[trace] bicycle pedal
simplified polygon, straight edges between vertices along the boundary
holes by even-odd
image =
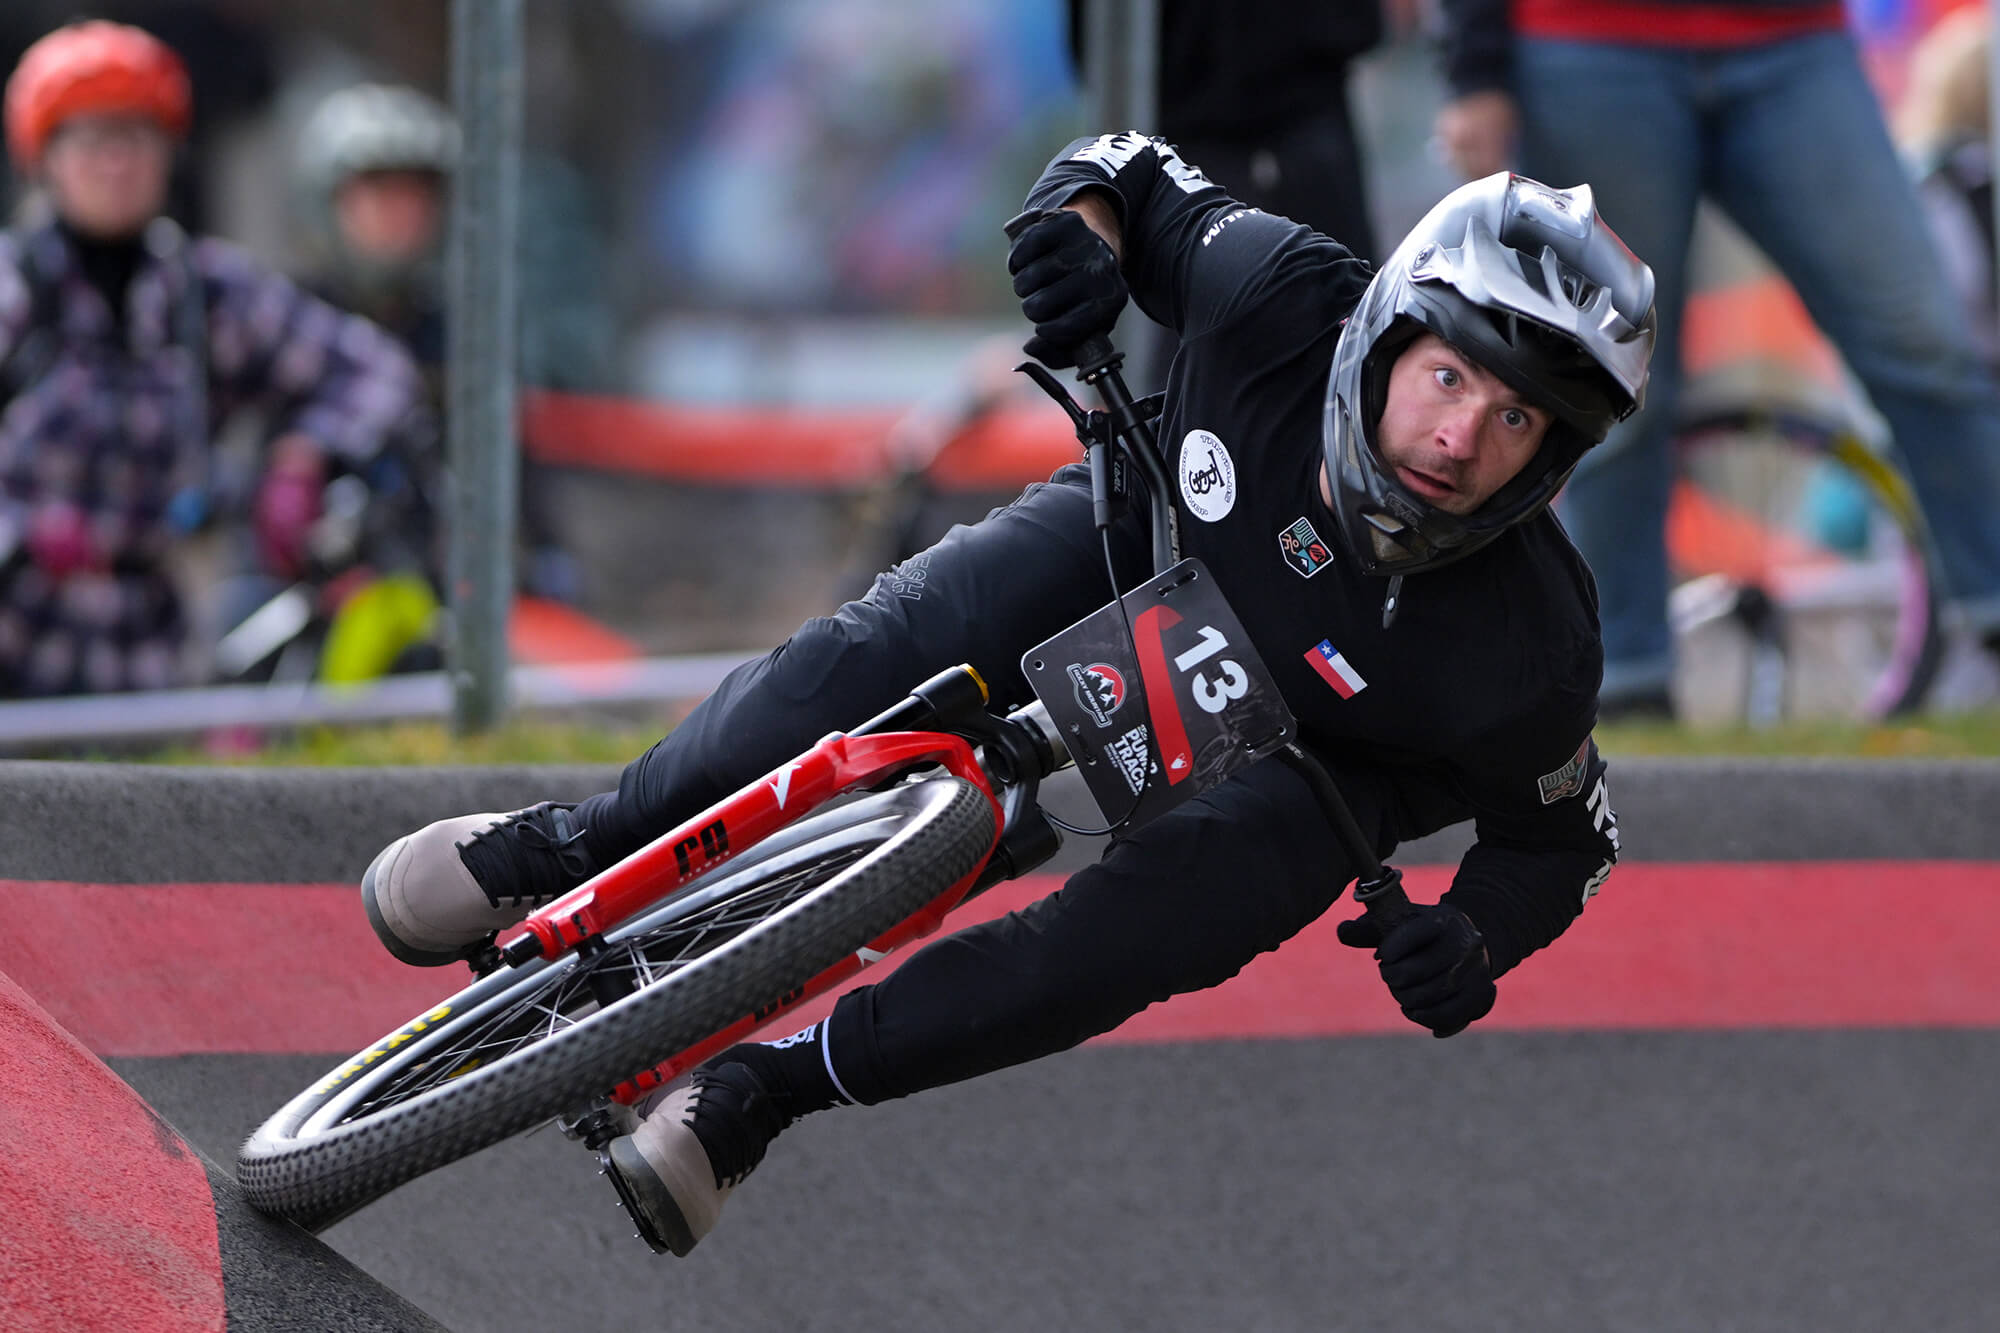
[[[558,1116],[553,1122],[567,1138],[582,1142],[592,1150],[600,1149],[615,1137],[631,1133],[638,1123],[638,1117],[634,1109],[615,1102],[603,1102],[579,1112]]]
[[[601,1174],[609,1178],[616,1192],[621,1208],[637,1228],[634,1238],[644,1241],[655,1254],[671,1254],[671,1248],[648,1222],[622,1174],[612,1167],[608,1146],[598,1150]]]

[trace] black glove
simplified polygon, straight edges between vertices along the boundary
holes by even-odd
[[[1437,1038],[1453,1036],[1489,1012],[1495,1003],[1496,990],[1484,941],[1471,920],[1453,906],[1414,904],[1414,914],[1391,928],[1385,936],[1374,919],[1366,915],[1338,923],[1337,938],[1350,947],[1374,949],[1383,980],[1409,1019],[1432,1030]]]
[[[1076,364],[1077,347],[1090,337],[1110,333],[1128,298],[1128,288],[1110,246],[1074,210],[1062,209],[1026,228],[1011,246],[1008,259],[1015,294],[1021,298],[1023,314],[1035,325],[1035,334],[1023,346],[1027,355],[1057,370]]]

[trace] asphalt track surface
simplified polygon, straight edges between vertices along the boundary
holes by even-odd
[[[656,1258],[632,1237],[587,1154],[552,1131],[524,1135],[403,1187],[322,1235],[348,1261],[450,1329],[1990,1330],[2000,1326],[2000,773],[1992,765],[1619,765],[1627,861],[1570,938],[1502,984],[1502,1011],[1450,1043],[1365,1023],[1287,1035],[1256,1004],[1252,973],[1212,993],[1214,1022],[1170,1022],[975,1082],[868,1109],[838,1110],[801,1123],[731,1201],[719,1229],[687,1260]],[[154,885],[345,884],[388,835],[440,814],[595,790],[609,770],[380,776],[333,787],[322,774],[196,775],[0,765],[0,872],[56,915],[102,898],[66,896],[45,883],[129,886],[135,908],[155,911]],[[132,1039],[108,1064],[213,1163],[281,1103],[354,1049],[137,1053]],[[285,1288],[244,1269],[273,1226],[216,1195],[231,1328],[388,1328],[405,1308],[325,1272]],[[0,970],[41,968],[43,1000],[74,957],[0,943]],[[1642,947],[1591,953],[1596,919]],[[1365,971],[1300,937],[1311,967]],[[1687,995],[1731,995],[1723,1013],[1685,1007]],[[1399,858],[1408,865],[1450,856],[1451,839]]]

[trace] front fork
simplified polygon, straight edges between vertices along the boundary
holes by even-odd
[[[1001,832],[992,855],[966,895],[968,899],[1001,881],[1017,877],[1048,861],[1061,846],[1061,834],[1039,807],[1039,781],[1072,761],[1043,704],[1037,699],[1002,718],[989,711],[990,690],[974,668],[959,665],[942,672],[917,687],[905,700],[850,733],[861,737],[878,731],[939,730],[965,737],[973,743],[999,797]]]

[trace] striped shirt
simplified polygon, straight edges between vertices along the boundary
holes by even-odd
[[[259,413],[264,439],[300,432],[318,442],[338,464],[362,465],[398,433],[425,430],[423,389],[415,364],[397,342],[377,326],[319,301],[226,241],[187,239],[170,223],[153,224],[117,318],[63,233],[52,225],[24,233],[0,233],[0,361],[18,380],[0,408],[0,696],[58,694],[185,684],[180,658],[185,625],[166,559],[188,530],[191,513],[213,501],[216,432],[243,411]],[[25,535],[50,506],[81,513],[96,567],[58,575],[37,567],[26,553]],[[192,282],[200,283],[199,314],[185,298]]]

